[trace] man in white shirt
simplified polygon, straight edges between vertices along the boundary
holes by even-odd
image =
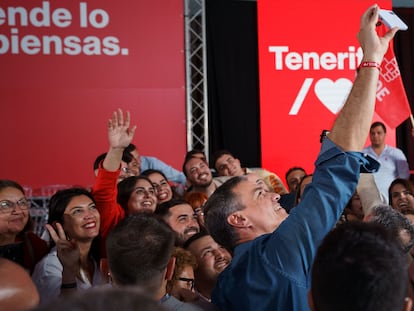
[[[362,152],[366,153],[378,161],[381,165],[378,171],[373,175],[378,188],[382,196],[388,201],[388,189],[392,181],[397,178],[409,179],[410,173],[409,166],[406,157],[403,152],[399,149],[385,144],[386,128],[382,122],[375,122],[371,124],[369,136],[371,143],[369,147],[364,148]]]

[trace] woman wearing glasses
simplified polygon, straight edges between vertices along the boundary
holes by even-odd
[[[48,251],[46,242],[39,238],[32,230],[33,223],[29,213],[30,202],[25,196],[24,190],[22,186],[16,182],[11,180],[0,180],[0,256],[13,261],[21,265],[31,273],[35,265]]]
[[[32,278],[38,289],[41,304],[49,302],[60,295],[65,295],[80,290],[85,290],[95,285],[102,284],[102,276],[99,269],[99,254],[97,237],[99,233],[100,223],[100,216],[93,197],[90,192],[82,188],[70,188],[56,192],[50,199],[48,223],[46,227],[53,241],[52,250],[36,266]]]

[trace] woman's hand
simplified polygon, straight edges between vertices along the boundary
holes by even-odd
[[[54,226],[47,224],[45,226],[56,245],[58,258],[63,266],[63,270],[62,283],[75,282],[79,267],[80,253],[78,245],[74,239],[69,239],[66,234],[61,224],[56,222]]]

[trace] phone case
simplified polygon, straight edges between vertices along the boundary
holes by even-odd
[[[384,23],[388,28],[398,27],[401,30],[408,30],[408,26],[393,12],[394,11],[381,9],[379,12],[380,21]]]

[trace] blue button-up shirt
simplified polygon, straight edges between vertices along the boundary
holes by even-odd
[[[310,276],[311,266],[318,246],[324,237],[333,227],[339,219],[344,207],[354,193],[359,179],[360,171],[366,172],[378,169],[378,163],[374,160],[366,158],[362,153],[354,152],[344,152],[328,139],[325,139],[317,161],[312,183],[307,186],[300,204],[291,211],[288,218],[272,233],[263,235],[251,241],[240,244],[235,249],[231,264],[220,274],[217,285],[212,294],[212,301],[219,306],[222,311],[231,310],[278,310],[282,311],[303,310],[309,310],[307,296],[311,280]]]
[[[186,185],[186,178],[183,172],[181,172],[175,169],[171,166],[162,161],[157,158],[148,156],[141,156],[141,172],[142,172],[149,169],[155,169],[163,172],[164,174],[168,180],[179,184]]]

